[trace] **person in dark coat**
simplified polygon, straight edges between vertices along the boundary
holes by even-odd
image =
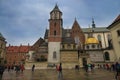
[[[32,67],[32,72],[34,72],[35,67],[34,63]]]
[[[117,80],[120,76],[120,65],[117,61],[115,65],[116,69],[116,73],[115,78]]]
[[[62,71],[62,63],[60,63],[58,73],[58,80],[62,80],[63,76]]]
[[[5,69],[4,65],[0,64],[0,80],[2,80],[3,73]]]

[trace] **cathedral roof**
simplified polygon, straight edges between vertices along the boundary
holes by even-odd
[[[47,42],[43,42],[40,46],[46,46],[47,48],[48,44]]]
[[[72,29],[74,28],[78,29],[82,29],[81,28],[79,24],[76,19],[75,17],[75,20],[73,24]]]
[[[31,47],[32,46],[21,45],[19,46],[8,46],[6,49],[8,50],[5,52],[10,53],[28,53]]]
[[[109,32],[109,30],[105,27],[97,27],[93,29],[95,31],[92,33],[96,32],[94,33],[103,32]],[[81,28],[84,34],[85,33],[89,33],[90,32],[90,28]],[[63,35],[61,36],[65,37],[65,35],[69,30],[70,34],[72,29],[63,29]],[[44,36],[45,40],[46,39],[48,38],[48,34],[49,30],[47,28]]]
[[[92,31],[97,33],[98,32],[108,32],[110,31],[106,28],[108,27],[97,27],[92,29],[95,31]],[[82,28],[83,32],[85,33],[89,33],[91,29],[89,28]]]
[[[73,43],[74,44],[75,43],[74,39],[73,39],[70,37],[65,37],[63,38],[62,39],[62,43],[70,44],[68,43],[72,44]]]
[[[85,44],[99,44],[99,42],[96,38],[92,37],[93,38],[88,38],[85,42]]]

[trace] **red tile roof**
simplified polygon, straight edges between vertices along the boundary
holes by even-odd
[[[25,46],[21,45],[23,46],[10,46],[6,47],[7,54],[8,53],[28,53],[31,47],[32,46]]]

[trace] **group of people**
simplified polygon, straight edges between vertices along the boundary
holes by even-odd
[[[116,63],[109,64],[111,63],[107,64],[109,63],[104,64],[100,64],[96,65],[98,69],[103,69],[111,71],[113,71],[117,74],[115,74],[115,79],[118,80],[119,79],[120,80],[120,63],[116,62]],[[93,64],[87,64],[83,66],[85,67],[84,68],[86,72],[89,72],[94,70],[95,65]]]
[[[16,72],[17,73],[21,71],[23,74],[23,72],[25,69],[24,65],[23,64],[13,65],[3,66],[5,65],[0,64],[0,80],[2,80],[2,76],[5,69],[9,70],[8,71],[8,72],[12,70],[15,70]],[[111,64],[105,64],[101,65],[99,64],[97,65],[99,70],[99,68],[102,68],[108,70],[112,70],[116,72],[115,78],[116,78],[116,80],[118,79],[117,78],[120,78],[120,63],[116,62],[116,63],[109,65]],[[62,63],[59,63],[61,64],[56,65],[56,69],[58,72],[58,80],[62,80],[63,76],[62,71]],[[94,70],[95,65],[93,64],[88,64],[84,65],[84,68],[86,72],[89,72]],[[32,72],[34,72],[35,66],[33,63],[32,67],[31,71],[32,69]],[[75,69],[79,69],[79,66],[77,65],[76,64]]]
[[[0,80],[2,80],[2,77],[5,70],[9,71],[8,72],[12,71],[16,71],[16,74],[21,71],[22,74],[25,69],[24,64],[20,64],[12,65],[8,65],[0,64]]]
[[[13,72],[13,70],[17,72],[15,73],[21,72],[22,74],[25,69],[24,64],[17,64],[15,65],[7,65],[6,68],[8,71],[8,72],[12,70]]]
[[[17,75],[20,71],[22,74],[25,69],[24,64],[20,64],[12,65],[7,65],[5,66],[4,64],[0,64],[0,80],[2,80],[2,77],[5,70],[9,71],[7,72],[16,71],[16,73]],[[34,72],[35,67],[34,63],[31,70],[33,71],[31,72]]]
[[[95,65],[93,64],[92,64],[88,63],[90,64],[86,64],[85,63],[84,68],[86,72],[90,72],[94,70]]]

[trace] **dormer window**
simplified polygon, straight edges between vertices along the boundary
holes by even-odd
[[[87,44],[86,48],[89,49],[89,46]]]
[[[95,45],[93,43],[92,48],[95,48]]]

